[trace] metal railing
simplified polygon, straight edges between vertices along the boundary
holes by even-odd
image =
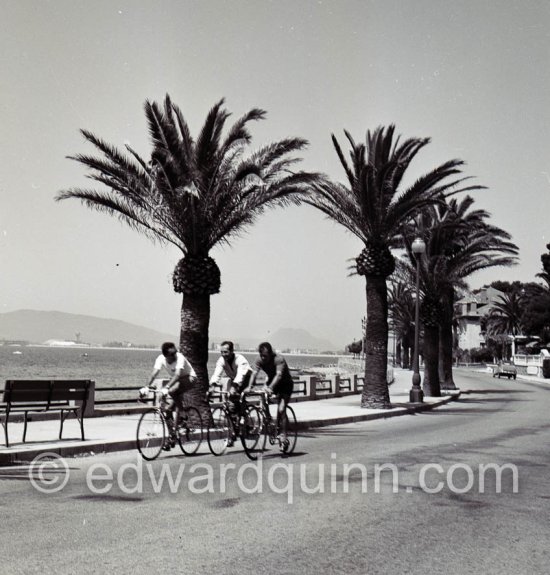
[[[309,401],[318,399],[356,394],[360,393],[364,387],[364,376],[356,374],[350,374],[343,377],[335,374],[321,377],[313,375],[303,375],[294,380],[294,388],[291,401]],[[109,386],[95,387],[91,400],[92,410],[96,407],[104,408],[108,406],[128,406],[143,407],[143,402],[138,401],[138,393],[141,386],[123,386],[119,387]],[[393,381],[393,369],[388,365],[388,382]],[[264,385],[260,381],[259,386]]]

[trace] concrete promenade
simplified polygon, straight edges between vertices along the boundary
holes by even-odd
[[[78,421],[72,417],[65,421],[62,440],[57,439],[59,430],[59,419],[37,420],[29,421],[26,442],[22,443],[23,422],[9,422],[10,447],[6,448],[3,441],[3,429],[0,450],[0,464],[7,464],[31,460],[42,453],[51,452],[66,457],[88,456],[103,453],[131,450],[135,449],[136,430],[140,413],[136,412],[122,415],[109,415],[84,419],[86,441],[81,441]],[[343,397],[322,399],[292,403],[300,429],[332,425],[399,416],[434,408],[458,397],[458,393],[437,398],[426,398],[423,404],[409,404],[412,373],[408,370],[396,369],[394,382],[390,386],[390,395],[393,408],[389,410],[361,409],[360,404],[360,395],[350,395]]]
[[[35,420],[29,422],[26,443],[22,443],[23,422],[9,422],[10,447],[6,448],[4,444],[3,430],[1,430],[0,465],[32,460],[42,453],[50,452],[66,457],[90,456],[98,454],[131,450],[135,449],[136,430],[140,412],[127,410],[113,409],[114,413],[125,411],[131,413],[85,418],[85,441],[81,441],[78,421],[74,418],[69,418],[65,422],[62,440],[57,439],[59,430],[59,419]],[[341,397],[296,402],[292,404],[298,421],[299,429],[303,429],[400,416],[436,408],[459,397],[459,392],[452,392],[438,398],[426,397],[423,404],[410,404],[409,399],[409,392],[411,388],[412,372],[398,368],[394,370],[394,381],[390,386],[390,396],[393,408],[389,410],[363,409],[360,406],[360,394]],[[545,386],[550,385],[550,381],[534,376],[518,375],[518,381],[528,381]],[[489,375],[489,369],[481,372]]]

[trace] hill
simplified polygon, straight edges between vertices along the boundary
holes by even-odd
[[[143,345],[152,345],[157,346],[164,341],[168,340],[177,341],[180,334],[166,334],[144,327],[118,320],[53,311],[19,310],[18,311],[0,314],[0,340],[21,340],[33,343],[42,343],[48,340],[61,340],[74,341],[79,337],[82,342],[91,344],[102,345],[112,342],[125,342],[136,346]]]
[[[16,311],[0,314],[0,340],[19,340],[34,343],[43,343],[49,340],[74,341],[78,339],[84,343],[103,345],[113,342],[129,343],[135,346],[157,346],[164,341],[179,341],[179,334],[166,334],[141,326],[118,320],[54,311],[20,310]],[[327,351],[334,351],[338,349],[332,342],[312,335],[304,329],[283,328],[256,338],[233,338],[242,348],[255,349],[261,341],[270,341],[276,350],[298,350],[318,352]],[[220,338],[210,335],[211,342],[219,342]]]
[[[316,337],[312,335],[307,331],[303,329],[289,328],[283,328],[276,331],[267,339],[271,342],[273,346],[279,349],[287,348],[299,350],[326,351],[335,351],[338,347],[326,339]]]
[[[269,341],[275,349],[281,350],[321,352],[326,351],[337,351],[338,347],[328,340],[314,336],[304,329],[290,328],[282,328],[270,333],[256,339],[246,338],[235,338],[235,342],[238,342],[242,348],[256,348],[261,341]]]

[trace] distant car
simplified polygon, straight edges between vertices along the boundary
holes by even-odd
[[[506,377],[509,379],[513,378],[515,380],[517,376],[517,369],[515,365],[509,362],[504,362],[500,361],[493,369],[493,377]]]

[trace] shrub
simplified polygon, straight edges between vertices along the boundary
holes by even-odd
[[[471,362],[476,363],[491,363],[493,360],[493,354],[489,349],[485,348],[471,348],[470,351]]]

